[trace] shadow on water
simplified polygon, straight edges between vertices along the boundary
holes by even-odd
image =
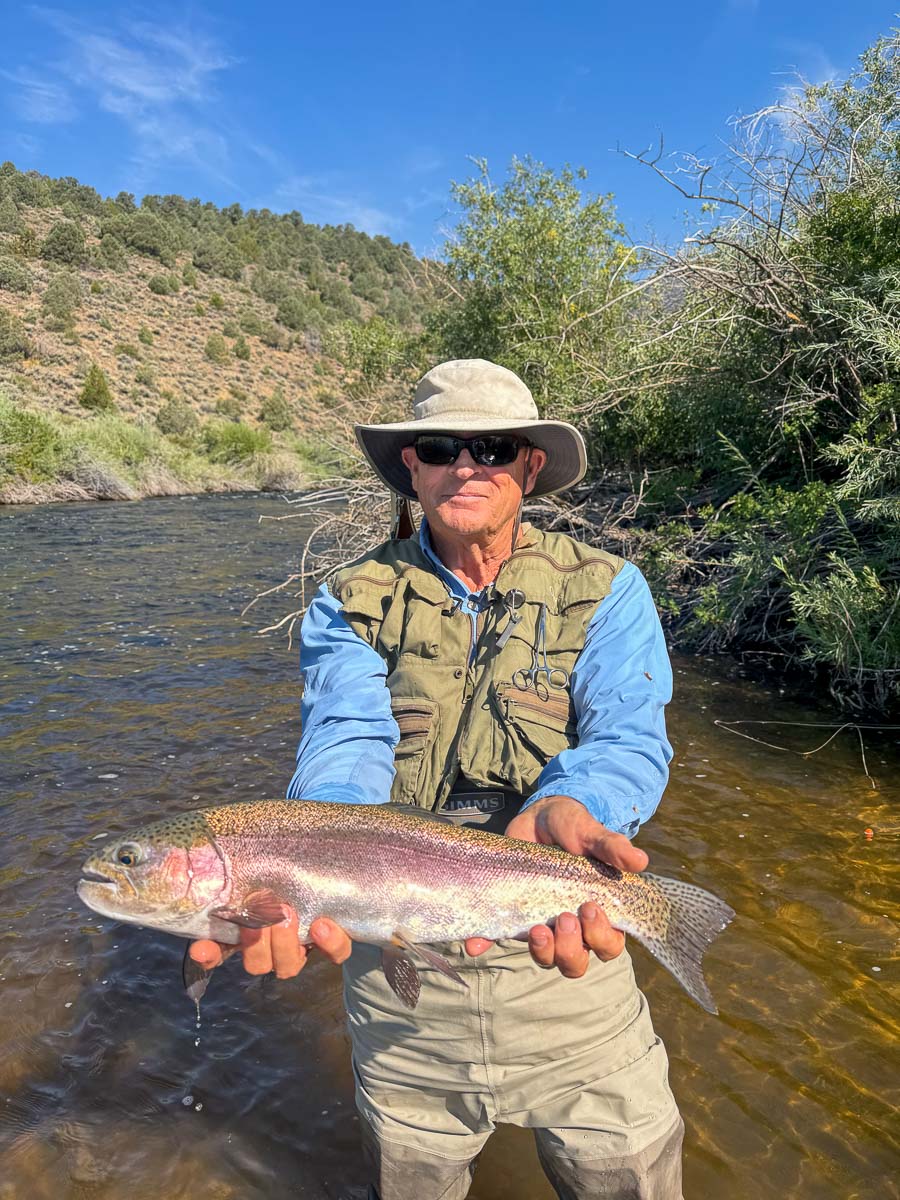
[[[320,962],[295,981],[249,979],[234,962],[219,971],[204,1002],[200,1029],[179,985],[182,942],[100,919],[79,906],[72,889],[95,838],[192,805],[283,794],[296,742],[296,660],[281,643],[258,640],[239,611],[254,592],[288,575],[302,530],[289,524],[256,525],[258,513],[283,511],[274,498],[223,497],[0,511],[0,578],[7,601],[0,670],[0,1152],[0,1200],[107,1197],[213,1200],[283,1196],[335,1200],[363,1180],[337,971]],[[640,837],[657,871],[693,879],[730,900],[740,917],[709,954],[707,974],[722,1015],[703,1014],[647,955],[635,947],[636,970],[670,1054],[672,1083],[686,1118],[685,1196],[737,1200],[864,1200],[898,1195],[895,983],[898,742],[894,733],[867,734],[867,760],[876,789],[862,772],[858,744],[846,734],[808,760],[737,738],[713,720],[828,721],[828,715],[788,703],[709,664],[679,661],[670,724],[676,755],[666,801]],[[471,1194],[474,1200],[550,1200],[528,1134],[502,1128],[487,1146]],[[817,745],[817,730],[780,728],[771,740],[800,749]]]

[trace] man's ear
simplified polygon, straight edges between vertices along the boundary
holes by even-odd
[[[547,455],[545,451],[537,447],[533,447],[528,458],[528,466],[524,489],[524,494],[530,494],[534,487],[540,471],[547,462]]]
[[[404,464],[410,472],[413,485],[413,490],[417,490],[416,483],[419,465],[419,461],[414,446],[406,446],[401,449],[401,457]]]

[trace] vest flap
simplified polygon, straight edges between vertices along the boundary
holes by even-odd
[[[559,611],[562,612],[574,606],[591,602],[596,603],[607,595],[616,572],[614,564],[602,558],[591,562],[585,563],[582,568],[574,572],[565,579],[561,588],[558,601]]]
[[[349,615],[360,616],[380,621],[384,616],[386,600],[392,595],[396,583],[396,579],[379,580],[356,577],[345,582],[340,589],[339,599],[343,610]]]
[[[448,588],[440,578],[432,573],[415,568],[403,572],[403,577],[406,581],[408,589],[418,597],[436,605],[444,605],[448,600]]]

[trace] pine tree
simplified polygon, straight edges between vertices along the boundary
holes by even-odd
[[[85,408],[97,410],[112,410],[115,405],[105,374],[97,364],[93,363],[88,371],[83,388],[79,396],[79,403]]]

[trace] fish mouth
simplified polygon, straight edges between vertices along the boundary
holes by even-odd
[[[83,869],[81,882],[94,884],[98,883],[116,886],[117,881],[115,879],[94,869]]]

